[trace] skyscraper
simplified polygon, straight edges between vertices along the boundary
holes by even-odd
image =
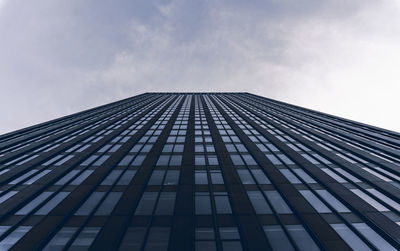
[[[147,93],[3,135],[0,139],[0,249],[23,250],[208,250],[351,250],[395,250],[400,248],[400,134],[371,126],[246,93]]]

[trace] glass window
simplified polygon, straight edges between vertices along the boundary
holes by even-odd
[[[268,159],[272,162],[272,164],[276,165],[280,165],[283,163],[277,159],[274,155],[270,154],[265,154]]]
[[[326,190],[315,190],[320,196],[336,210],[339,212],[350,212],[350,210],[337,199],[331,194]]]
[[[261,184],[271,184],[270,180],[267,177],[261,169],[250,169],[250,170],[258,183]]]
[[[152,174],[148,183],[148,185],[161,185],[162,183],[162,182],[164,175],[165,171],[163,170],[154,170]]]
[[[176,185],[178,184],[180,171],[178,170],[168,170],[164,181],[164,185]]]
[[[349,189],[358,196],[369,204],[376,208],[379,211],[388,211],[390,210],[377,201],[370,196],[365,193],[359,189]]]
[[[120,199],[122,195],[122,192],[110,192],[97,210],[95,214],[96,215],[107,215],[111,214],[112,210],[113,210],[117,203]]]
[[[352,225],[367,239],[378,249],[381,250],[397,250],[391,245],[384,239],[368,226],[367,224],[363,223],[353,223]]]
[[[174,192],[162,192],[158,201],[157,208],[155,214],[158,215],[173,215],[174,207],[175,203],[176,193]]]
[[[205,171],[195,171],[195,184],[208,184],[207,176],[207,172]]]
[[[182,157],[181,155],[172,155],[170,161],[170,166],[177,166],[181,165]]]
[[[117,185],[129,185],[129,184],[134,176],[135,176],[136,172],[136,170],[126,170],[122,175],[118,182],[117,181]]]
[[[69,192],[60,192],[57,194],[44,205],[37,211],[36,210],[35,215],[46,215],[52,210],[63,200],[71,193]]]
[[[264,191],[264,192],[270,203],[273,206],[277,213],[282,214],[291,214],[292,212],[288,205],[286,203],[281,196],[277,191],[273,191],[267,190],[269,191]]]
[[[139,251],[142,249],[140,249],[146,233],[146,228],[142,227],[129,227],[127,230],[123,239],[120,246],[119,251]]]
[[[217,165],[219,164],[218,161],[217,157],[213,155],[209,155],[211,156],[208,156],[208,164],[211,165]]]
[[[329,213],[332,211],[320,200],[319,200],[317,196],[313,194],[310,190],[299,190],[299,191],[313,207],[318,213]]]
[[[242,156],[244,160],[247,165],[257,165],[257,164],[253,157],[249,154],[242,154]]]
[[[211,213],[211,207],[210,196],[208,192],[196,192],[195,197],[195,211],[196,215],[210,215]]]
[[[257,214],[271,214],[272,212],[269,206],[260,191],[247,191],[249,198],[253,206],[253,207]]]
[[[50,196],[53,192],[44,192],[42,193],[31,201],[25,206],[15,213],[17,215],[25,215],[29,213],[36,207]]]
[[[195,158],[195,165],[203,165],[207,164],[205,162],[205,157],[200,155],[196,155]]]
[[[231,156],[230,154],[231,160],[232,158],[233,165],[244,165],[244,163],[240,156],[241,155],[236,154],[232,154]]]
[[[156,192],[144,192],[140,201],[136,209],[135,214],[136,215],[152,215],[153,211],[156,201],[158,193]]]
[[[286,250],[288,251],[295,250],[291,244],[288,238],[280,225],[269,225],[263,227],[268,240],[271,245],[271,246],[274,251]]]
[[[212,184],[224,184],[224,181],[222,176],[221,171],[213,170],[210,171],[211,176],[211,180]]]
[[[18,227],[0,242],[0,249],[3,250],[7,250],[9,249],[26,234],[32,227],[30,226],[20,226]]]
[[[331,226],[347,244],[354,250],[371,250],[352,230],[344,224],[330,224]]]
[[[99,231],[100,231],[100,227],[85,227],[79,234],[71,245],[70,250],[87,250],[90,246],[96,237]]]
[[[86,170],[84,171],[69,184],[71,185],[79,185],[90,176],[93,172],[93,170]]]
[[[64,176],[58,181],[54,184],[57,185],[63,185],[65,184],[72,179],[75,175],[79,173],[79,170],[71,170],[69,173]]]
[[[24,183],[24,184],[29,185],[30,185],[41,178],[42,177],[49,173],[52,170],[43,170],[43,171],[31,178],[25,182]]]
[[[44,251],[61,251],[63,250],[65,246],[74,234],[76,232],[77,228],[75,227],[62,227],[58,232],[49,242],[45,247],[43,250]]]
[[[161,251],[166,250],[168,249],[168,245],[170,232],[170,228],[168,227],[151,227],[149,233],[147,241],[145,247],[144,251]]]
[[[232,212],[231,207],[229,201],[229,199],[227,195],[218,195],[214,196],[216,208],[217,214],[231,214]],[[216,192],[215,194],[217,194]]]
[[[75,213],[75,215],[89,215],[97,205],[103,197],[105,193],[106,192],[93,192],[89,197],[81,206]]]
[[[255,184],[254,180],[251,175],[249,171],[245,169],[237,169],[238,174],[243,184]]]
[[[305,172],[304,170],[297,168],[291,170],[293,171],[299,176],[307,183],[318,183],[315,180],[306,173]]]
[[[294,240],[297,246],[298,246],[300,250],[304,250],[315,251],[320,250],[319,248],[311,237],[302,225],[286,225],[287,229],[289,233]]]
[[[286,169],[279,169],[280,172],[288,179],[290,183],[295,184],[300,184],[302,183],[290,170]]]
[[[142,165],[143,162],[146,156],[147,155],[137,155],[133,162],[132,161],[131,166],[138,166]]]
[[[115,170],[111,171],[109,175],[105,178],[101,184],[102,185],[113,185],[118,178],[122,172],[122,170]]]

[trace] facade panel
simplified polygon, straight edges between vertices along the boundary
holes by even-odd
[[[352,121],[247,93],[147,93],[0,136],[0,250],[261,250],[400,250],[400,134]]]

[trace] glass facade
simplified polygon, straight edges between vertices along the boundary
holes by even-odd
[[[137,96],[37,125],[0,136],[0,249],[5,250],[224,250],[400,250],[400,134],[247,93],[146,93]]]

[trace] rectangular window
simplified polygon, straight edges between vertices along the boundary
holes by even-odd
[[[274,208],[278,214],[291,214],[292,212],[288,205],[277,191],[273,191],[267,190],[268,191],[264,191],[264,192],[270,203]]]
[[[25,215],[29,213],[36,207],[50,196],[53,192],[44,192],[32,200],[25,206],[15,213],[17,215]]]
[[[75,213],[75,215],[80,216],[89,215],[97,205],[103,197],[105,194],[105,192],[93,192],[89,197],[81,206]]]
[[[110,215],[112,211],[120,199],[122,195],[122,192],[110,192],[102,203],[97,210],[95,214],[96,215]]]
[[[158,201],[157,208],[155,214],[158,215],[173,215],[174,207],[175,203],[176,193],[174,192],[162,192]]]
[[[85,227],[79,234],[71,245],[70,249],[73,250],[87,250],[90,246],[96,237],[99,231],[100,231],[100,227]]]
[[[144,227],[129,227],[126,232],[124,237],[121,243],[119,250],[124,251],[139,251],[142,249],[140,249],[146,233],[146,228]]]
[[[208,192],[196,192],[195,195],[195,214],[198,215],[210,215],[211,213],[211,207],[210,196]]]
[[[140,200],[135,212],[135,215],[151,215],[153,214],[153,210],[155,205],[158,193],[159,192],[144,192],[144,194],[142,196],[141,200]]]
[[[168,227],[151,227],[149,233],[147,241],[145,247],[144,251],[151,251],[155,250],[159,251],[163,251],[168,249],[169,238],[170,232],[170,228]]]
[[[295,250],[291,244],[288,238],[280,225],[269,225],[263,227],[268,240],[271,245],[272,249],[275,251],[285,250],[290,251]]]
[[[272,212],[268,204],[260,191],[247,191],[248,195],[249,198],[251,202],[256,213],[257,214],[271,214]]]
[[[118,182],[117,181],[117,185],[129,185],[129,184],[135,175],[136,174],[136,170],[126,170],[122,175]]]

